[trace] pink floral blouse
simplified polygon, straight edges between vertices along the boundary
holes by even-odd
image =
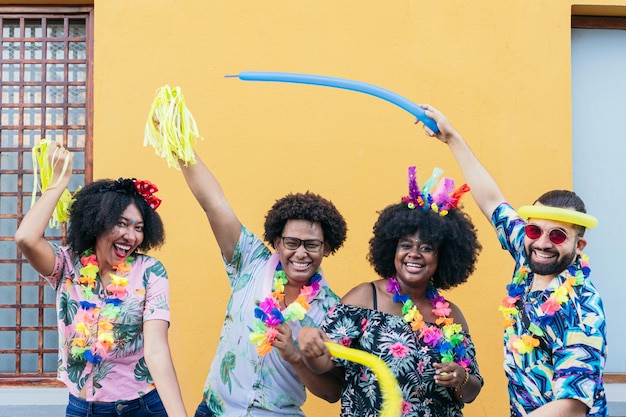
[[[79,283],[80,257],[73,254],[70,248],[55,246],[56,261],[53,273],[45,278],[56,291],[56,298],[59,338],[59,354],[58,379],[64,382],[72,395],[78,396],[84,387],[87,401],[111,402],[136,399],[155,388],[144,358],[143,322],[149,320],[170,320],[169,302],[169,285],[165,268],[159,260],[146,255],[137,254],[131,265],[132,269],[124,276],[128,279],[127,292],[120,305],[120,314],[112,320],[114,340],[112,347],[99,363],[93,363],[71,353],[73,340],[78,336],[76,328],[83,298],[83,292]],[[107,296],[98,275],[90,303],[95,304],[98,312],[104,307]],[[92,334],[87,337],[88,343],[98,338],[98,326],[94,326]]]

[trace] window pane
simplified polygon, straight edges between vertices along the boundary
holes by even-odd
[[[0,349],[15,349],[16,345],[15,344],[15,332],[13,331],[0,331]]]
[[[46,103],[48,104],[63,103],[65,99],[63,86],[46,86]]]
[[[21,369],[22,373],[36,373],[38,370],[38,354],[21,354]]]
[[[69,59],[86,59],[86,43],[84,42],[69,42]]]
[[[47,46],[47,59],[54,60],[60,60],[65,58],[65,42],[48,42],[46,46]]]
[[[46,67],[46,82],[63,82],[65,79],[64,68],[64,64],[48,64]]]
[[[38,333],[35,331],[22,331],[21,334],[21,344],[23,349],[37,349],[38,345]]]
[[[2,66],[2,78],[4,82],[20,82],[20,74],[19,72],[20,68],[19,64],[3,63]]]
[[[19,103],[19,87],[10,85],[3,85],[1,89],[2,92],[1,101],[2,104],[14,104]]]
[[[63,37],[64,35],[64,29],[63,20],[59,19],[51,19],[47,20],[47,36],[52,38],[53,37]]]
[[[9,129],[2,129],[0,132],[0,143],[3,148],[12,147],[16,147],[18,144],[18,131]]]
[[[40,82],[42,79],[42,64],[24,64],[24,77],[25,81],[30,82]]]
[[[86,78],[86,64],[69,64],[68,69],[68,82],[85,82]]]
[[[0,264],[0,282],[11,282],[15,281],[16,273],[16,265],[12,264]],[[10,293],[8,291],[7,294],[3,295],[5,297],[10,297]],[[0,289],[10,288],[12,287],[4,287],[3,285]],[[6,302],[0,301],[0,305]]]
[[[64,114],[63,113],[63,108],[56,108],[48,107],[46,110],[46,125],[57,126],[61,126],[65,124],[63,118]]]
[[[16,60],[20,59],[20,42],[14,42],[6,41],[2,43],[2,58],[6,60]]]
[[[0,304],[5,305],[12,305],[17,304],[16,295],[16,288],[13,286],[2,286],[0,289]],[[7,310],[3,308],[0,308],[0,314],[4,314]]]
[[[43,31],[40,19],[25,19],[25,31],[24,36],[32,38],[33,37],[42,38]]]
[[[24,58],[29,60],[40,59],[42,58],[42,42],[24,42]]]
[[[24,104],[42,104],[42,90],[40,86],[30,86],[26,85],[28,86],[24,86]]]
[[[3,38],[17,37],[21,36],[20,35],[19,31],[20,23],[19,19],[3,19]]]
[[[37,304],[39,300],[38,301],[39,290],[39,286],[22,286],[21,293],[21,304]]]
[[[15,354],[0,354],[0,372],[5,373],[15,373],[16,369],[15,368]]]
[[[86,88],[83,86],[68,86],[68,102],[71,103],[85,103],[86,99]]]

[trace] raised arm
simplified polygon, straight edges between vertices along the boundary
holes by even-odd
[[[428,136],[435,137],[442,142],[447,144],[460,167],[467,183],[470,187],[472,196],[485,216],[490,220],[493,213],[499,204],[506,201],[499,187],[493,178],[479,161],[463,138],[440,111],[429,105],[424,105],[423,107],[426,111],[426,115],[434,119],[437,123],[439,130],[437,134],[424,125],[424,130]]]
[[[55,256],[53,248],[43,236],[48,223],[61,196],[71,179],[73,156],[57,141],[55,150],[50,147],[50,163],[54,167],[53,176],[50,185],[27,213],[21,222],[14,236],[16,245],[35,270],[41,275],[46,276],[52,273],[55,262]],[[63,166],[68,159],[68,165],[66,170],[63,174]]]
[[[232,208],[227,200],[223,191],[219,183],[213,174],[203,162],[196,153],[196,164],[186,166],[179,161],[186,182],[194,196],[204,211],[206,215],[221,251],[225,258],[229,261],[231,260],[241,231],[241,224]]]

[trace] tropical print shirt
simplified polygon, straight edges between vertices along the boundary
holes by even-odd
[[[385,362],[397,379],[403,395],[402,417],[458,417],[463,415],[461,411],[463,405],[456,400],[452,389],[438,385],[434,382],[435,369],[432,364],[441,362],[441,354],[425,343],[402,317],[375,310],[350,305],[338,304],[330,311],[321,327],[331,339],[345,346],[362,350],[379,357]],[[375,417],[380,414],[382,399],[377,379],[370,368],[341,358],[334,358],[338,366],[345,367],[345,381],[341,403],[341,417]],[[473,359],[469,367],[470,374],[474,375],[482,382],[475,356],[475,348],[468,333],[461,333],[468,339],[467,354]]]
[[[511,416],[522,416],[552,401],[559,399],[578,399],[589,407],[588,416],[603,417],[608,415],[602,375],[607,354],[605,316],[602,301],[595,287],[589,279],[585,279],[582,285],[574,286],[575,296],[570,298],[543,328],[544,336],[540,337],[540,346],[525,354],[516,353],[507,348],[508,336],[505,331],[504,367],[507,377],[511,411]],[[508,250],[515,260],[515,273],[527,263],[524,241],[526,224],[508,203],[503,203],[493,212],[492,221],[503,249]],[[532,271],[526,281],[526,288],[521,300],[524,305],[528,320],[521,317],[515,321],[515,335],[529,334],[528,325],[534,321],[540,321],[545,315],[539,306],[566,280],[565,273],[555,277],[545,290],[531,292],[533,277]],[[581,268],[578,260],[575,268]]]
[[[243,227],[231,262],[224,261],[231,289],[231,293],[216,354],[212,363],[204,388],[203,399],[214,416],[305,416],[301,409],[306,397],[305,387],[294,369],[282,359],[276,349],[260,357],[249,337],[255,321],[255,308],[271,292],[274,273],[279,260],[278,254],[272,255],[268,248],[246,228]],[[302,321],[288,321],[295,341],[301,326],[319,326],[328,310],[339,301],[339,297],[331,291],[321,271],[320,292],[310,303],[311,307]]]
[[[155,388],[143,354],[143,322],[149,320],[170,320],[169,299],[169,285],[165,268],[159,260],[146,255],[137,254],[130,271],[124,276],[128,278],[127,293],[120,305],[121,311],[119,316],[112,320],[115,341],[112,348],[98,365],[71,355],[72,341],[78,334],[76,330],[83,293],[79,284],[80,257],[76,255],[68,248],[54,245],[56,256],[55,266],[51,275],[45,278],[56,291],[56,298],[59,338],[59,356],[58,379],[64,382],[72,395],[78,396],[84,387],[87,401],[111,402],[136,399]],[[98,312],[104,307],[107,296],[98,275],[93,292],[95,296],[89,301],[96,304]],[[94,340],[98,334],[92,334],[89,339]],[[97,332],[96,325],[93,332]]]

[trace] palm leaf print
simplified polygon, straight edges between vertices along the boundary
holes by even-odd
[[[146,363],[144,358],[142,357],[135,366],[134,372],[135,380],[140,381],[145,380],[148,384],[152,384],[153,380],[149,371]]]
[[[69,293],[65,291],[61,293],[58,312],[59,317],[67,327],[73,321],[78,309],[78,303],[74,300],[69,297]]]
[[[230,373],[236,366],[236,358],[233,352],[227,352],[222,361],[220,367],[220,373],[222,382],[227,386],[228,384],[229,392],[232,392],[232,388],[231,373]]]

